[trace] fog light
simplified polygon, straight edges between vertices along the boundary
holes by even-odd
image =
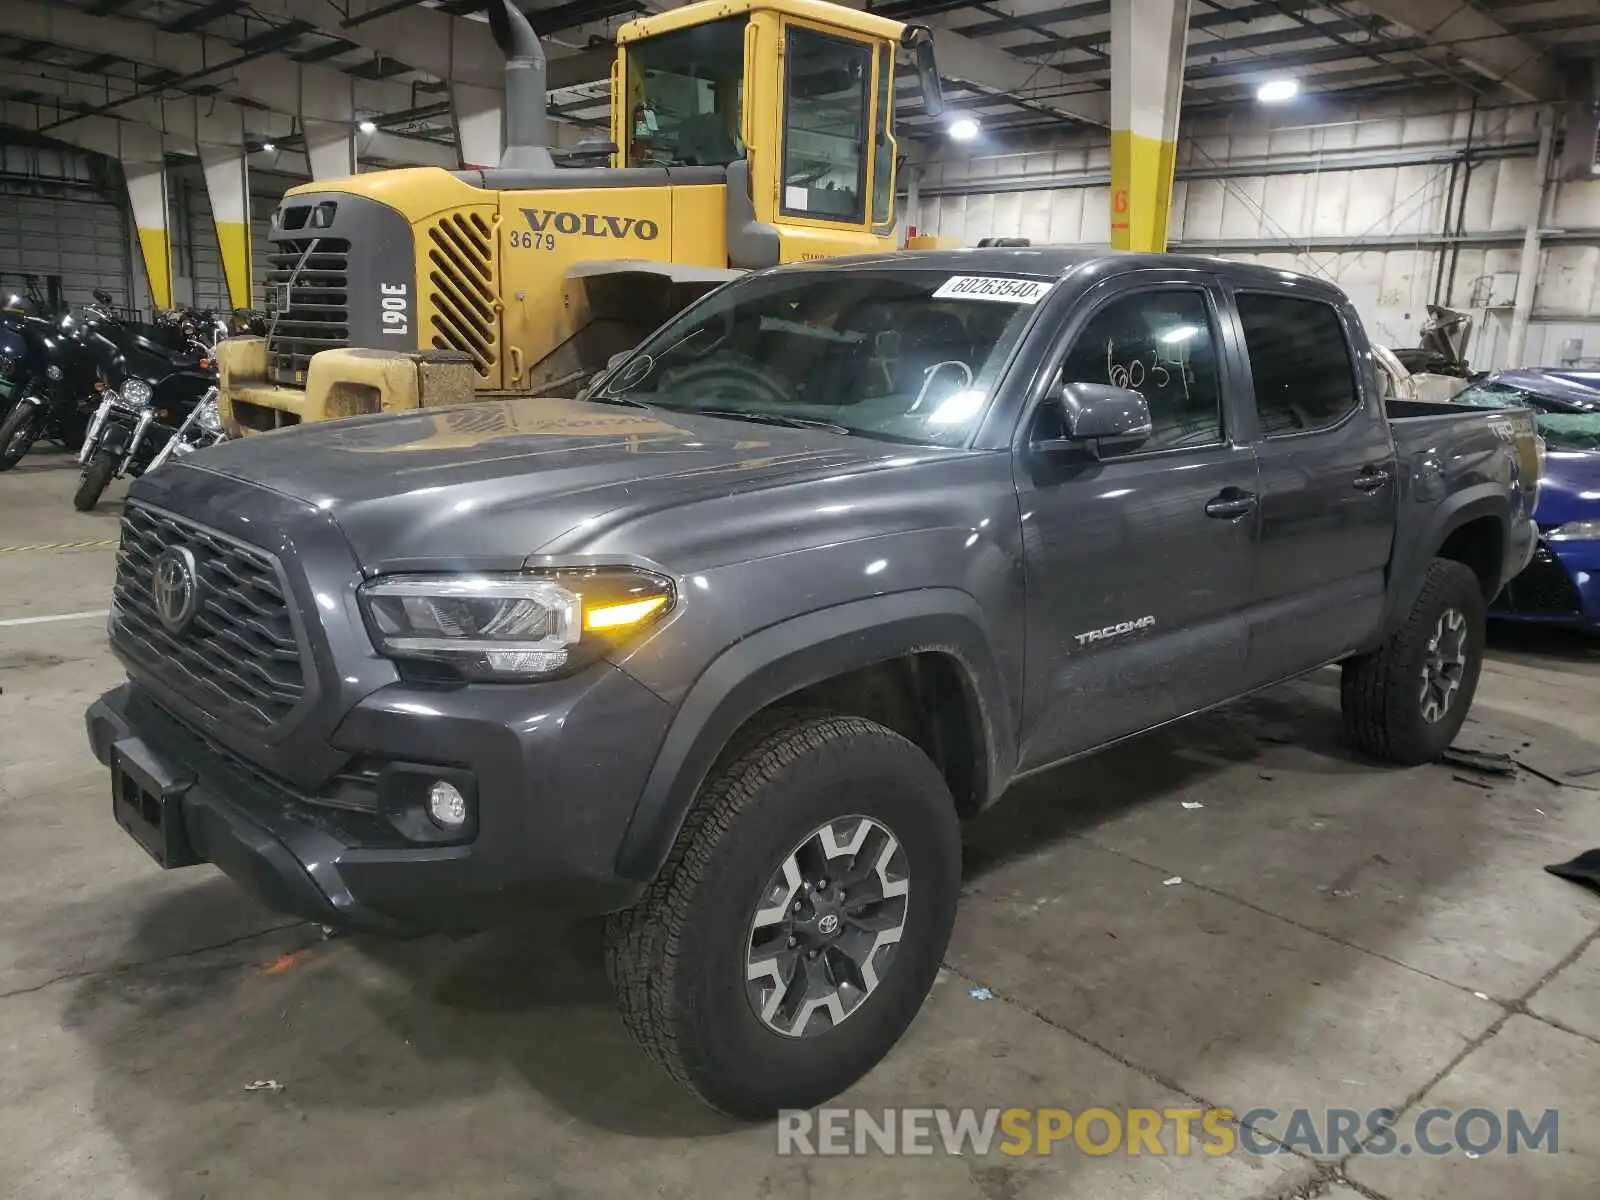
[[[430,788],[428,802],[430,816],[441,827],[452,830],[462,828],[468,815],[466,799],[458,788],[446,781],[437,781]]]

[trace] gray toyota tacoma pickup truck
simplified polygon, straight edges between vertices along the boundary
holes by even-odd
[[[1530,558],[1541,449],[1530,415],[1380,401],[1370,345],[1346,296],[1320,280],[1208,259],[1016,248],[844,260],[755,273],[714,292],[608,368],[583,399],[528,399],[320,424],[223,445],[139,480],[124,513],[109,638],[129,677],[86,714],[93,751],[110,770],[115,819],[166,868],[211,862],[273,908],[325,923],[376,929],[474,929],[541,905],[608,914],[608,966],[625,1025],[676,1079],[720,1110],[750,1117],[825,1101],[870,1069],[903,1033],[931,986],[953,923],[960,880],[959,820],[998,799],[1016,779],[1328,664],[1339,664],[1349,740],[1378,761],[1417,764],[1443,751],[1463,722],[1480,673],[1486,604]]]

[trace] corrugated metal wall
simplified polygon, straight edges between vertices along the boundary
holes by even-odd
[[[1258,111],[1192,122],[1181,144],[1171,223],[1172,244],[1332,278],[1350,293],[1376,338],[1394,345],[1413,345],[1429,301],[1480,310],[1474,363],[1499,366],[1519,261],[1521,235],[1536,196],[1534,149],[1537,133],[1533,108],[1421,113],[1413,102],[1366,105],[1314,126],[1265,125]],[[1105,245],[1109,238],[1109,150],[1103,143],[1083,141],[1037,151],[949,160],[924,166],[918,230],[970,244],[989,236],[1027,236],[1037,241]],[[1555,362],[1563,344],[1579,337],[1584,357],[1600,360],[1600,182],[1559,185],[1543,228],[1559,231],[1544,248],[1528,360]],[[1478,157],[1469,168],[1448,161],[1469,137]]]
[[[88,303],[95,288],[107,289],[122,303],[128,303],[132,253],[119,196],[105,192],[104,178],[84,155],[8,143],[0,146],[0,288],[21,291],[26,274],[61,276],[64,298],[71,304]]]

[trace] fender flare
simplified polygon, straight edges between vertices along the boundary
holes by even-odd
[[[1396,546],[1396,567],[1391,584],[1383,629],[1391,633],[1410,611],[1422,587],[1427,567],[1452,533],[1469,522],[1484,517],[1495,518],[1501,529],[1501,544],[1497,555],[1496,568],[1504,585],[1506,541],[1510,527],[1510,504],[1500,484],[1484,483],[1448,497],[1429,514],[1427,521],[1406,547]]]
[[[736,643],[712,661],[685,696],[661,744],[616,857],[617,872],[626,879],[649,880],[663,865],[701,784],[727,743],[751,716],[785,696],[846,672],[916,652],[943,652],[958,664],[982,749],[981,801],[987,802],[1009,783],[1016,760],[1015,724],[1008,691],[992,651],[985,618],[976,601],[967,592],[941,588],[889,594],[811,612],[768,627]]]

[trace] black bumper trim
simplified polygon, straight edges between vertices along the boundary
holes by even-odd
[[[636,881],[584,873],[571,859],[537,841],[514,849],[503,841],[427,845],[404,841],[392,828],[380,840],[367,837],[382,821],[376,814],[338,812],[262,785],[193,738],[175,739],[135,684],[126,684],[102,696],[86,712],[87,735],[98,761],[115,770],[119,762],[135,762],[141,787],[148,785],[151,802],[179,815],[183,836],[174,842],[168,821],[140,829],[137,814],[124,807],[117,811],[118,822],[165,867],[211,862],[270,909],[325,924],[384,933],[468,932],[511,922],[536,909],[594,915],[631,905],[643,887]]]

